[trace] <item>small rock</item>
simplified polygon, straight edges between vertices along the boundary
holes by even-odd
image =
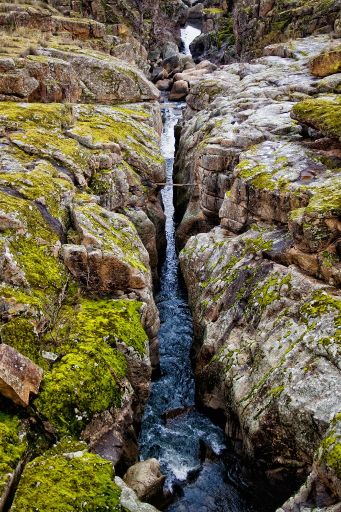
[[[145,461],[139,462],[130,467],[124,477],[124,480],[127,485],[134,490],[139,499],[145,501],[149,501],[158,497],[159,496],[161,497],[163,493],[163,486],[165,481],[165,477],[161,472],[159,463],[154,457]]]
[[[169,99],[172,101],[176,101],[185,98],[189,92],[189,86],[187,81],[183,80],[179,80],[174,83],[174,84],[170,94]]]
[[[28,406],[31,393],[36,394],[38,393],[43,374],[43,370],[29,359],[24,356],[13,348],[5,344],[0,344],[0,393],[11,400],[16,404],[24,406]]]
[[[163,79],[165,80],[160,80],[156,83],[156,87],[161,91],[165,91],[169,90],[172,84],[172,80],[168,79]]]

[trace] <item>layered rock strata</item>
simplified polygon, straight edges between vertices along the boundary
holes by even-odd
[[[187,3],[180,0],[172,0],[165,2],[161,0],[152,1],[148,0],[143,1],[135,0],[120,0],[101,2],[97,0],[90,2],[82,0],[78,1],[70,0],[50,0],[50,4],[61,11],[65,15],[73,15],[80,12],[83,16],[88,16],[107,24],[113,26],[114,30],[121,30],[128,31],[140,40],[145,47],[149,49],[155,49],[155,45],[159,45],[169,41],[180,42],[180,30],[179,25],[186,19]]]
[[[194,359],[198,399],[203,408],[221,418],[237,449],[258,465],[283,501],[307,479],[298,494],[284,505],[281,510],[338,510],[340,502],[340,439],[338,434],[340,403],[340,250],[341,178],[339,74],[332,71],[316,72],[317,63],[323,63],[326,71],[340,42],[327,36],[319,36],[266,47],[262,57],[249,63],[231,64],[197,80],[191,88],[179,145],[176,178],[177,184],[190,185],[178,188],[177,199],[182,218],[177,231],[181,265],[188,289],[195,325]]]

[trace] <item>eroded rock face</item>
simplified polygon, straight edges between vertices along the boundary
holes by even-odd
[[[260,54],[265,45],[300,37],[305,37],[314,33],[329,33],[335,31],[339,36],[340,10],[339,0],[335,0],[326,2],[318,0],[310,3],[300,0],[288,3],[277,0],[257,0],[253,1],[243,0],[237,0],[234,4],[234,12],[236,43],[237,50],[243,57]]]
[[[283,493],[287,481],[294,477],[298,482],[306,475],[314,455],[329,426],[330,418],[339,411],[340,381],[338,327],[341,303],[337,292],[299,272],[295,267],[285,266],[286,247],[290,244],[284,231],[249,231],[242,235],[230,237],[219,227],[209,233],[190,238],[180,257],[194,315],[197,341],[195,361],[199,396],[203,406],[226,415],[226,433],[234,439],[237,447],[241,441],[244,451],[252,460],[265,462],[269,481],[279,483]]]
[[[236,449],[257,463],[284,501],[304,482],[303,488],[280,510],[309,510],[315,506],[326,512],[338,510],[340,498],[340,475],[336,467],[340,446],[337,432],[340,407],[340,354],[339,350],[340,292],[340,210],[341,204],[339,104],[337,70],[326,78],[318,79],[310,73],[313,61],[337,48],[339,41],[324,35],[265,47],[264,56],[249,63],[231,64],[204,76],[192,84],[180,139],[176,170],[176,183],[192,185],[177,188],[176,199],[179,210],[178,245],[184,248],[180,254],[180,262],[187,286],[195,325],[194,358],[198,397],[204,409],[224,418],[226,432],[234,441]]]
[[[96,19],[101,22],[105,22],[116,26],[118,31],[130,32],[140,39],[145,46],[152,49],[158,44],[170,41],[175,41],[179,42],[180,36],[179,24],[185,19],[187,9],[186,4],[181,0],[170,0],[165,2],[158,0],[155,1],[145,0],[141,2],[136,0],[110,0],[105,3],[95,0],[90,5],[87,1],[74,2],[71,0],[52,0],[48,2],[66,15],[74,11]]]
[[[306,98],[324,86],[311,76],[308,65],[310,55],[306,55],[307,47],[315,55],[336,43],[322,36],[308,40],[300,40],[289,45],[292,58],[286,58],[285,45],[276,45],[266,50],[267,56],[247,64],[235,64],[225,67],[202,79],[192,86],[188,99],[187,119],[181,135],[175,178],[178,183],[191,183],[191,187],[178,188],[176,198],[181,222],[177,232],[179,247],[183,246],[190,234],[208,229],[219,223],[232,232],[240,232],[257,220],[286,225],[293,238],[292,262],[311,274],[334,284],[340,284],[339,266],[336,241],[339,237],[339,185],[338,166],[340,152],[336,121],[339,110],[338,96],[330,96],[330,100],[313,100],[296,104],[298,100]],[[314,135],[314,139],[325,139],[318,142],[307,140],[301,125],[292,121],[293,117],[323,133]],[[267,84],[270,73],[275,85]],[[336,114],[328,120],[328,112]],[[329,253],[334,265],[328,263]]]
[[[149,112],[155,108],[123,107],[90,107],[83,105],[74,110],[64,105],[13,104],[1,103],[2,130],[10,129],[9,137],[3,139],[1,166],[2,245],[1,250],[2,280],[2,340],[45,368],[42,351],[56,353],[57,363],[46,373],[39,400],[41,412],[57,433],[60,428],[79,433],[92,419],[94,415],[118,406],[120,382],[126,376],[133,390],[129,397],[131,412],[126,423],[120,422],[122,431],[138,423],[147,397],[152,362],[157,365],[157,335],[159,320],[152,293],[152,278],[149,255],[131,221],[123,214],[109,210],[132,210],[145,212],[139,230],[155,221],[154,234],[163,220],[161,206],[156,208],[158,190],[152,184],[154,179],[159,180],[163,173],[163,162],[157,152],[158,134],[150,128]],[[88,310],[94,323],[101,325],[103,313],[109,328],[103,335],[107,339],[114,335],[113,346],[91,345],[95,340],[88,336],[92,329],[84,316]],[[107,397],[104,401],[93,401],[91,396],[74,395],[72,389],[80,381],[96,382],[100,375],[108,375],[96,384]],[[73,359],[79,359],[82,369],[68,380],[63,377],[73,365]],[[85,342],[76,349],[71,342],[71,322],[79,318],[74,338]],[[59,379],[61,388],[57,404],[50,400],[50,393]],[[75,398],[72,406],[80,412],[69,415],[68,393]],[[157,266],[155,238],[148,246],[154,256],[153,265]],[[91,294],[91,301],[85,303],[81,293]],[[62,426],[56,420],[66,412],[67,416]],[[117,174],[120,178],[122,194],[118,195]],[[150,354],[143,322],[153,350]],[[148,154],[143,153],[144,143],[147,139]],[[138,160],[139,150],[146,156]],[[134,335],[130,335],[130,323],[134,328]],[[132,446],[136,446],[136,439],[132,436]],[[153,210],[152,222],[147,215]],[[147,172],[149,189],[146,195]]]
[[[69,102],[86,102],[108,104],[115,102],[131,102],[158,99],[159,95],[158,91],[147,79],[140,70],[127,63],[123,65],[121,61],[115,57],[91,50],[83,51],[76,47],[69,51],[37,47],[32,55],[7,59],[3,65],[0,80],[0,98],[16,101]]]

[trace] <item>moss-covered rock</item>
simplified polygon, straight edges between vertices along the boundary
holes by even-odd
[[[38,335],[36,327],[33,322],[27,318],[18,316],[12,319],[8,322],[2,325],[0,329],[0,337],[2,342],[14,348],[19,352],[40,366],[46,367],[46,363],[42,357],[41,352],[43,345]]]
[[[93,344],[86,343],[79,343],[76,349],[72,350],[53,366],[52,370],[45,375],[38,398],[35,403],[39,412],[51,422],[61,434],[79,434],[95,413],[99,413],[113,406],[120,407],[119,379],[124,376],[126,369],[126,363],[124,357],[115,350],[107,346],[105,342]]]
[[[23,456],[27,448],[27,442],[22,424],[20,420],[17,416],[9,414],[0,411],[0,497],[2,496],[19,462]]]
[[[341,140],[341,97],[331,95],[324,98],[308,99],[293,106],[293,117],[300,122],[313,127],[328,136]]]
[[[194,344],[198,392],[202,405],[226,415],[226,429],[235,432],[231,419],[233,413],[238,418],[236,431],[241,430],[246,454],[255,459],[266,460],[266,468],[273,467],[285,479],[299,476],[292,461],[300,461],[300,466],[308,474],[314,455],[327,431],[331,416],[338,408],[339,379],[341,298],[338,291],[309,278],[293,268],[272,262],[285,259],[285,248],[291,246],[285,231],[270,231],[258,225],[258,231],[252,229],[239,236],[230,237],[220,228],[192,237],[180,255],[180,262],[188,288],[194,319],[196,339]],[[331,445],[331,464],[336,459]],[[267,477],[272,478],[270,470]]]
[[[114,471],[111,463],[94,454],[88,453],[85,444],[68,442],[64,441],[61,445],[28,463],[25,469],[15,496],[11,511],[30,512],[51,512],[55,511],[76,512],[86,510],[90,512],[104,512],[108,510],[118,512],[123,510],[120,504],[121,489],[114,483]]]
[[[132,301],[97,300],[84,299],[75,313],[69,306],[59,312],[58,327],[46,338],[52,338],[60,345],[55,348],[62,356],[61,360],[55,363],[50,371],[45,374],[40,394],[35,402],[38,411],[51,422],[60,434],[79,434],[94,415],[110,408],[120,406],[121,392],[120,384],[127,373],[128,367],[126,357],[116,348],[118,343],[130,347],[142,354],[146,348],[147,337],[141,325],[139,310],[142,304]]]
[[[341,72],[341,47],[338,49],[336,48],[327,52],[325,52],[312,59],[310,62],[310,69],[313,75],[320,77],[325,77],[337,73]]]

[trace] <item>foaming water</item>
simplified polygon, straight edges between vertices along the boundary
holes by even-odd
[[[164,104],[163,109],[164,125],[161,148],[166,161],[167,173],[167,183],[162,192],[166,218],[167,251],[161,274],[160,291],[156,298],[161,320],[161,327],[159,332],[161,377],[152,384],[150,397],[145,410],[140,437],[140,451],[142,460],[155,456],[160,462],[162,471],[166,476],[165,488],[170,492],[176,491],[177,500],[168,507],[168,512],[256,512],[254,506],[248,502],[233,483],[231,476],[236,469],[235,460],[228,468],[218,457],[227,453],[224,433],[205,416],[198,412],[195,407],[195,384],[190,359],[190,351],[192,340],[192,319],[186,296],[179,279],[178,260],[176,253],[172,178],[173,172],[175,139],[174,128],[182,112],[182,104]],[[210,460],[205,459],[205,454],[210,453]]]
[[[186,55],[191,55],[190,46],[194,39],[201,34],[201,29],[197,23],[197,26],[193,24],[186,24],[186,26],[181,29],[181,38],[183,42],[184,46],[184,51],[182,52]]]

